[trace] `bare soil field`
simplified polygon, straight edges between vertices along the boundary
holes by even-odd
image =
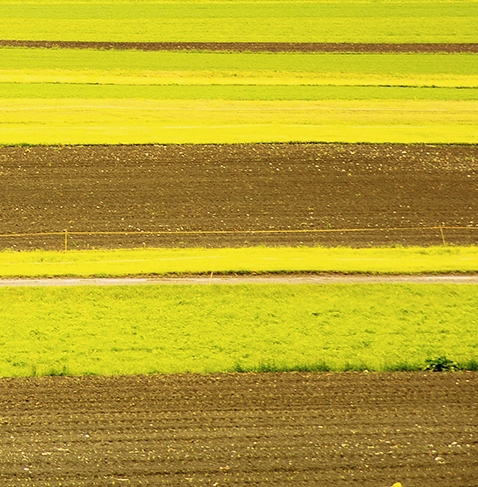
[[[398,480],[406,487],[475,487],[478,468],[478,373],[433,373],[258,374],[188,375],[134,377],[56,377],[0,380],[1,430],[0,481],[3,485],[74,486],[147,485],[334,486],[389,487]]]
[[[426,53],[458,53],[463,52],[474,53],[478,52],[478,44],[474,43],[346,43],[328,43],[306,42],[302,43],[272,42],[101,42],[79,41],[42,41],[20,40],[0,40],[0,47],[48,48],[121,50],[164,51],[212,51],[235,52],[315,52],[364,53],[391,53],[395,52]]]
[[[70,235],[70,248],[164,246],[327,245],[367,246],[397,244],[410,245],[438,245],[443,242],[439,229],[423,228],[436,226],[469,227],[463,230],[444,229],[445,242],[462,245],[476,244],[478,237],[478,146],[460,145],[287,144],[253,144],[249,145],[189,145],[0,147],[0,173],[2,180],[0,191],[0,247],[18,249],[41,248],[62,249],[62,235],[10,237],[4,235],[55,232],[119,232],[115,234]],[[156,236],[147,232],[166,232]],[[121,232],[139,232],[128,236]]]

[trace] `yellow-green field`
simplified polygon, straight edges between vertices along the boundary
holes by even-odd
[[[202,100],[180,101],[122,100],[47,100],[10,100],[1,102],[3,125],[0,137],[1,144],[139,144],[158,143],[222,143],[312,141],[339,142],[478,143],[478,102],[403,102],[399,101],[333,102],[263,102]]]
[[[0,112],[2,116],[1,144],[78,144],[219,143],[312,141],[337,142],[476,143],[478,138],[478,54],[380,54],[202,53],[115,51],[18,49],[0,49]]]
[[[136,286],[48,288],[3,288],[0,293],[0,308],[2,316],[0,359],[0,376],[76,374],[130,374],[272,370],[415,370],[423,368],[428,360],[446,356],[462,367],[477,369],[477,343],[478,305],[475,285],[381,285],[315,285],[163,286]]]
[[[253,2],[240,0],[143,0],[113,1],[84,0],[80,2],[69,0],[34,0],[27,3],[20,0],[0,0],[0,31],[4,39],[113,41],[205,41],[218,42],[222,41],[323,42],[477,42],[478,7],[476,1],[452,0],[441,1],[421,0],[390,0],[347,2],[331,0],[257,0]]]
[[[454,273],[478,273],[478,247],[472,247],[445,247],[369,248],[365,249],[306,247],[260,247],[229,249],[225,248],[211,249],[198,248],[190,249],[157,249],[54,252],[50,251],[20,252],[0,252],[0,277],[66,277],[165,275],[172,274],[248,273],[313,272],[385,274]]]

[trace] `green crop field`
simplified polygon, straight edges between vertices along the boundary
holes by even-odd
[[[130,78],[136,77],[137,84],[153,84],[155,79],[170,78],[182,74],[187,77],[205,78],[204,82],[210,77],[229,78],[229,83],[234,83],[234,78],[261,77],[267,78],[296,77],[305,79],[309,76],[320,79],[324,77],[332,83],[351,84],[350,79],[359,78],[361,82],[368,81],[367,77],[376,78],[377,82],[394,78],[398,81],[419,76],[420,83],[433,85],[441,79],[450,79],[459,86],[467,86],[467,76],[471,76],[472,86],[478,86],[477,55],[468,53],[446,54],[393,53],[374,54],[320,53],[291,53],[283,52],[239,53],[209,52],[127,51],[77,49],[1,48],[0,53],[2,81],[12,77],[9,81],[20,81],[16,78],[26,72],[32,81],[44,81],[44,73],[50,74],[50,81],[61,82],[63,75],[69,74],[71,81],[80,81],[90,75],[89,81],[102,81],[94,78],[99,75],[108,76],[116,82],[124,84],[130,82]]]
[[[475,367],[478,356],[476,329],[478,322],[478,304],[475,286],[459,285],[302,285],[174,286],[39,288],[1,288],[0,293],[2,324],[0,332],[0,376],[64,374],[133,374],[254,370],[363,370],[397,370],[422,368],[429,359],[445,356],[463,366]]]
[[[476,143],[478,139],[478,102],[426,101],[328,101],[324,102],[296,101],[265,101],[181,100],[177,101],[131,100],[23,100],[4,100],[1,107],[3,127],[0,136],[0,144],[47,144],[222,143],[309,141],[341,142]]]
[[[121,99],[166,100],[222,100],[271,101],[278,100],[295,101],[350,100],[393,100],[478,101],[478,88],[460,88],[435,87],[427,89],[419,87],[359,86],[303,85],[149,85],[107,85],[42,83],[41,85],[30,83],[0,83],[0,99],[74,99],[89,100],[94,99],[117,100]]]
[[[205,143],[313,141],[339,142],[448,142],[475,143],[478,139],[478,56],[471,54],[352,54],[160,52],[20,49],[0,49],[0,110],[2,114],[1,144]]]
[[[0,31],[4,39],[118,41],[237,41],[336,42],[477,42],[478,4],[473,1],[451,0],[439,2],[402,0],[397,2],[385,1],[348,2],[291,0],[285,1],[209,1],[205,0],[185,1],[87,1],[77,2],[69,0],[36,1],[2,0],[0,4]]]
[[[52,251],[12,252],[0,252],[0,277],[58,277],[125,276],[183,274],[238,273],[311,272],[390,274],[447,273],[467,273],[478,272],[478,247],[443,247],[370,248],[354,249],[350,248],[298,247],[268,247],[201,249],[157,249],[85,251],[56,252]]]

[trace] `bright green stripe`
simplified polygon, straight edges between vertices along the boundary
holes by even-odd
[[[406,87],[328,86],[255,86],[217,85],[213,86],[169,85],[152,86],[136,85],[96,85],[74,84],[58,84],[52,83],[34,84],[0,83],[0,99],[18,98],[43,99],[77,98],[100,99],[182,99],[269,100],[383,100],[391,99],[400,100],[478,100],[478,88],[428,88]]]
[[[105,3],[43,2],[39,5],[19,3],[0,2],[0,29],[3,38],[14,39],[53,40],[159,41],[245,41],[392,42],[477,42],[478,37],[477,28],[478,10],[476,2],[296,2],[232,2],[218,3],[177,1],[165,4],[159,3]]]
[[[352,367],[379,370],[407,365],[415,368],[425,365],[425,360],[445,356],[462,364],[478,358],[478,304],[475,285],[383,285],[337,285],[317,286],[305,285],[171,286],[40,288],[4,288],[0,290],[0,308],[2,315],[0,341],[0,376],[62,373],[85,374],[140,374],[156,372],[213,372],[256,368],[265,363],[287,368],[324,363],[336,370]]]
[[[29,19],[56,19],[60,20],[75,19],[129,19],[199,19],[212,18],[216,19],[281,18],[289,19],[300,18],[325,18],[360,17],[364,21],[373,18],[386,18],[419,17],[423,19],[436,18],[463,17],[478,16],[478,6],[476,2],[438,2],[433,4],[420,2],[392,3],[341,2],[335,3],[319,2],[266,2],[268,3],[238,1],[233,3],[193,3],[180,1],[172,3],[146,3],[139,6],[134,4],[117,3],[111,2],[92,2],[87,6],[83,3],[75,3],[38,5],[25,2],[21,6],[9,4],[0,4],[0,16],[4,18]]]
[[[251,72],[330,73],[341,73],[391,75],[438,75],[442,74],[455,75],[478,75],[478,54],[377,54],[269,53],[217,53],[117,51],[24,49],[5,48],[0,50],[0,70],[42,70],[53,69],[86,71],[91,70],[121,70],[132,72],[138,70],[155,71],[221,71],[246,73]]]
[[[254,272],[326,272],[403,274],[463,272],[478,272],[478,247],[378,248],[361,249],[341,248],[286,248],[252,247],[233,249],[157,249],[54,252],[50,251],[20,252],[0,252],[0,276],[6,277],[17,276],[37,277],[44,276],[111,276],[195,273]],[[63,243],[59,234],[59,246]]]

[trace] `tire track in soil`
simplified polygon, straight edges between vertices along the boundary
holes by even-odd
[[[68,486],[144,485],[327,486],[350,486],[387,487],[398,481],[409,487],[469,487],[475,485],[478,466],[478,374],[470,372],[448,373],[292,373],[190,375],[111,377],[59,377],[0,379],[0,401],[2,427],[0,431],[0,480],[3,485]]]
[[[79,41],[60,41],[0,40],[0,47],[38,48],[51,49],[84,49],[162,51],[202,51],[235,52],[304,52],[359,53],[473,53],[478,52],[478,43],[328,43],[306,42],[300,43],[270,42],[101,42]]]

